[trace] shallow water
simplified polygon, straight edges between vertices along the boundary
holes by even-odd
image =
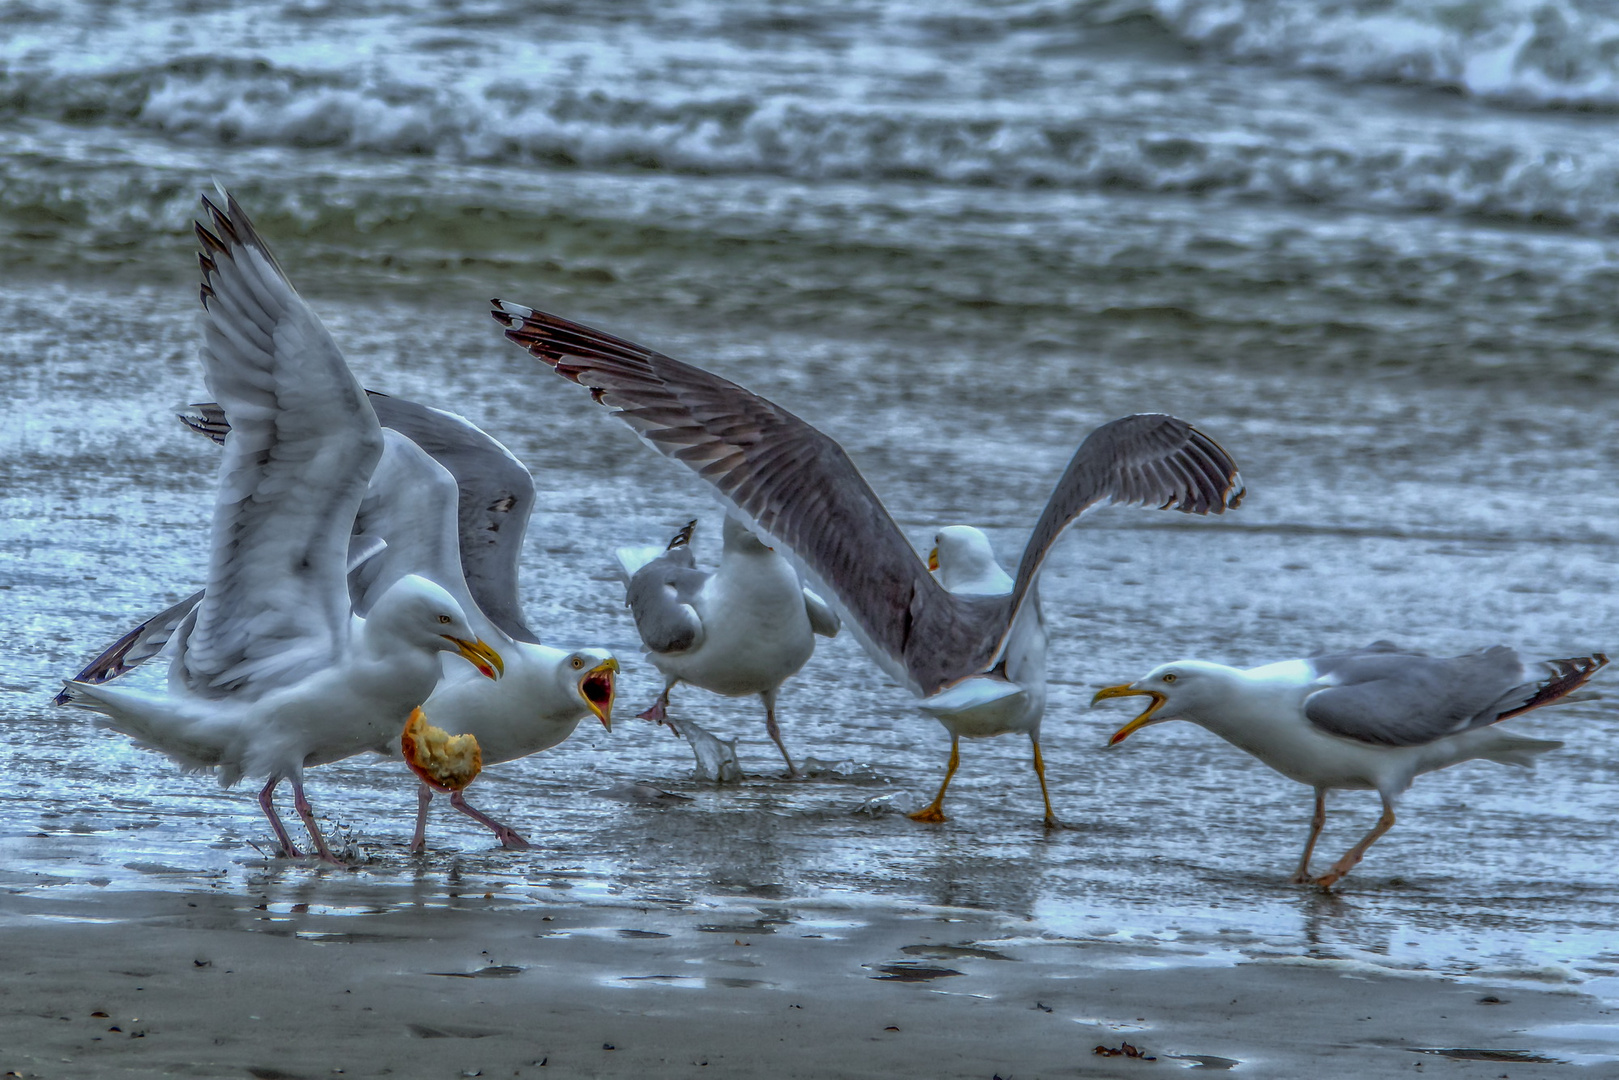
[[[1184,655],[1250,664],[1386,637],[1439,654],[1507,641],[1534,655],[1573,656],[1616,645],[1615,290],[1612,95],[1580,44],[1615,30],[1574,5],[1471,5],[1506,28],[1530,26],[1511,79],[1483,82],[1476,59],[1519,39],[1454,20],[1383,40],[1373,13],[1349,28],[1370,44],[1358,68],[1278,7],[1223,5],[1019,6],[924,20],[873,3],[836,23],[813,12],[679,4],[607,21],[560,7],[541,25],[498,5],[428,11],[393,4],[354,18],[313,6],[199,17],[152,2],[84,28],[72,53],[47,45],[69,14],[5,5],[0,12],[0,377],[0,604],[10,631],[0,644],[1,870],[11,889],[281,887],[318,902],[323,871],[264,863],[268,832],[246,791],[221,791],[47,703],[58,682],[134,622],[193,589],[202,575],[214,448],[172,422],[172,406],[200,398],[187,219],[210,175],[230,182],[369,386],[458,410],[484,425],[531,465],[542,492],[525,562],[526,609],[551,642],[609,645],[626,663],[617,731],[586,730],[542,757],[492,768],[470,797],[538,842],[533,854],[497,852],[473,825],[438,807],[426,867],[404,854],[415,792],[399,766],[355,760],[315,771],[311,797],[370,854],[362,875],[453,892],[461,879],[584,897],[865,897],[1032,915],[1031,932],[1140,943],[1143,964],[1303,955],[1457,974],[1507,971],[1610,993],[1619,968],[1611,937],[1619,739],[1600,700],[1532,714],[1516,729],[1571,741],[1531,774],[1478,762],[1422,779],[1402,803],[1401,823],[1332,898],[1284,885],[1308,824],[1310,794],[1196,728],[1168,724],[1104,750],[1125,711],[1087,711],[1091,691]],[[977,523],[1010,563],[1049,487],[1089,428],[1126,411],[1166,410],[1196,421],[1240,461],[1251,493],[1240,511],[1216,522],[1124,509],[1098,512],[1062,541],[1042,579],[1054,678],[1044,740],[1057,811],[1077,827],[1046,836],[1023,741],[967,744],[943,828],[906,821],[942,777],[947,738],[842,635],[782,692],[788,743],[823,766],[809,782],[780,782],[757,704],[677,691],[674,707],[739,745],[749,782],[724,791],[693,784],[682,744],[631,718],[657,690],[609,569],[615,544],[658,542],[696,513],[711,557],[720,514],[703,487],[503,341],[483,311],[491,294],[568,313],[720,371],[776,399],[840,439],[920,547],[939,523]],[[1373,821],[1371,795],[1338,794],[1322,850],[1333,856]],[[614,791],[636,780],[691,797],[647,803]],[[1220,33],[1221,10],[1253,16]]]

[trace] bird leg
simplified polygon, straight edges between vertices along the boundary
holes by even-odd
[[[1389,802],[1385,798],[1383,812],[1373,829],[1357,844],[1349,851],[1325,874],[1315,880],[1315,884],[1324,889],[1329,888],[1344,877],[1362,858],[1369,847],[1395,824],[1395,815]]]
[[[316,822],[310,805],[305,795],[301,779],[295,776],[289,779],[294,790],[296,811],[303,822],[315,846],[317,855],[321,860],[336,865],[348,865],[332,854]]]
[[[647,709],[638,715],[638,718],[661,724],[665,723],[667,719],[667,707],[669,703],[669,696],[675,682],[667,684],[653,704]]]
[[[1043,759],[1038,739],[1031,735],[1031,740],[1033,747],[1033,766],[1039,780],[1045,807],[1045,815],[1044,824],[1047,829],[1055,829],[1062,828],[1063,824],[1055,815],[1049,795],[1045,774]]]
[[[788,768],[788,777],[793,778],[801,775],[794,764],[783,741],[775,716],[776,688],[764,692],[760,695],[766,709],[767,731],[777,746]]]
[[[1315,790],[1315,807],[1309,835],[1297,870],[1290,881],[1295,884],[1308,884],[1314,880],[1309,873],[1309,866],[1314,848],[1325,821],[1325,803],[1326,789],[1318,786]]]
[[[948,820],[942,810],[942,806],[947,788],[959,764],[959,738],[952,735],[952,749],[945,778],[933,802],[926,807],[906,815],[912,820],[928,823],[943,823]]]
[[[281,847],[284,856],[290,858],[299,858],[303,855],[293,842],[278,814],[273,803],[273,791],[280,781],[280,776],[272,776],[260,793],[258,799],[259,805],[269,821]]]
[[[413,853],[419,853],[423,851],[425,846],[425,831],[429,807],[434,794],[433,788],[424,781],[420,785],[418,793],[418,812],[412,842],[409,850]]]
[[[517,832],[472,807],[465,801],[463,792],[458,790],[451,793],[450,803],[457,809],[490,829],[500,842],[503,848],[514,850],[531,850],[531,845]]]

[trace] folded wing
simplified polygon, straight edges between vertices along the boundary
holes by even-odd
[[[1546,675],[1530,679],[1518,654],[1508,646],[1497,646],[1461,656],[1440,658],[1396,651],[1383,641],[1363,649],[1309,658],[1318,678],[1331,684],[1305,698],[1305,714],[1310,722],[1331,734],[1381,746],[1419,746],[1453,734],[1495,723],[1562,698],[1585,684],[1607,661],[1603,655],[1545,662]]]

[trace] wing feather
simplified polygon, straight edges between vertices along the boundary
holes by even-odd
[[[789,552],[816,589],[841,610],[878,663],[922,696],[988,665],[1005,620],[1005,598],[954,598],[940,587],[839,444],[786,410],[721,377],[605,333],[545,313],[497,302],[492,315],[507,328],[507,336],[566,378],[590,388],[594,399],[619,417],[661,453],[687,466],[712,484],[745,519],[775,545]],[[805,492],[817,492],[819,501],[806,505]]]
[[[206,223],[195,227],[202,246],[203,343],[200,350],[206,381],[237,433],[226,444],[220,468],[206,591],[177,658],[175,676],[192,692],[213,697],[235,692],[259,693],[323,668],[346,643],[352,614],[345,581],[350,530],[383,442],[376,418],[335,343],[286,278],[235,200],[227,196],[224,210],[204,198]]]
[[[1057,537],[1085,510],[1104,502],[1172,509],[1191,514],[1221,513],[1238,505],[1245,492],[1235,463],[1216,443],[1187,422],[1165,414],[1137,414],[1109,422],[1092,432],[1081,444],[1057,484],[1026,545],[1015,579],[1008,621],[1024,606],[1038,572]]]

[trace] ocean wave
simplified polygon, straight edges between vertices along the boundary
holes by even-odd
[[[1523,106],[1619,111],[1619,12],[1609,0],[1477,0],[1443,3],[1426,0],[1355,0],[1313,5],[1292,0],[1128,0],[1123,3],[1101,3],[1088,10],[1089,17],[1108,20],[1145,16],[1159,23],[1182,42],[1214,56],[1242,62],[1256,62],[1358,82],[1398,82],[1451,90],[1489,101]]]
[[[1150,126],[1103,110],[1051,112],[988,107],[975,115],[919,103],[906,107],[661,86],[647,93],[501,76],[478,80],[408,83],[378,71],[307,72],[263,61],[196,57],[99,74],[0,73],[0,117],[40,117],[69,123],[127,125],[179,139],[216,145],[324,148],[488,164],[656,170],[699,175],[772,175],[801,180],[900,181],[998,187],[1181,194],[1400,212],[1452,214],[1603,231],[1619,230],[1619,147],[1600,140],[1569,150],[1570,141],[1484,140],[1438,123],[1407,130],[1305,133],[1262,125],[1211,130],[1195,118],[1157,117]]]

